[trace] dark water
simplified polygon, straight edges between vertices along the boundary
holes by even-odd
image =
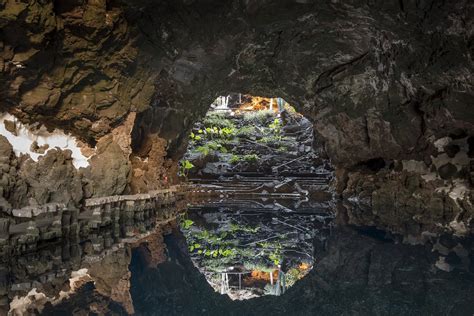
[[[16,258],[6,258],[0,267],[2,315],[7,313],[11,306],[16,307],[14,315],[126,315],[133,312],[137,315],[429,315],[474,315],[474,269],[472,251],[472,241],[447,238],[421,246],[403,245],[386,238],[379,230],[347,227],[339,215],[335,218],[321,208],[313,212],[306,209],[300,212],[275,213],[259,201],[238,206],[223,202],[194,205],[184,218],[194,222],[186,229],[170,225],[160,228],[153,228],[153,221],[137,229],[134,237],[130,236],[133,228],[109,230],[98,232],[87,241],[77,243],[70,241],[47,245],[35,252]],[[224,240],[230,244],[240,238],[248,251],[227,261],[218,260],[214,268],[237,267],[245,260],[257,266],[273,269],[275,265],[261,249],[247,246],[253,241],[276,235],[281,245],[280,259],[285,262],[287,271],[304,261],[313,267],[306,276],[295,282],[282,296],[265,295],[265,285],[259,288],[255,282],[250,284],[262,296],[245,300],[233,300],[210,285],[208,276],[202,273],[204,269],[211,270],[212,259],[200,261],[194,249],[190,253],[190,234],[202,234],[203,229],[214,234],[227,230],[231,222],[235,230],[232,236]],[[89,275],[75,285],[76,289],[71,291],[71,276],[79,278]],[[445,265],[439,263],[442,251]],[[447,266],[454,270],[450,272],[443,271]],[[464,256],[461,247],[469,252]],[[276,219],[290,225],[280,224]],[[64,299],[58,300],[61,292]]]

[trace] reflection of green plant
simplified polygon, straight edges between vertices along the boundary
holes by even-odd
[[[275,248],[273,250],[268,256],[268,257],[275,265],[279,265],[281,263],[282,259],[281,248],[282,248],[280,243],[277,243]]]
[[[214,234],[205,229],[198,232],[194,231],[192,232],[188,229],[193,225],[193,221],[189,220],[183,220],[181,223],[181,227],[188,241],[190,253],[200,256],[203,261],[205,258],[212,259],[216,259],[220,258],[229,260],[238,255],[239,251],[233,244],[225,241],[228,234],[226,231]]]
[[[307,270],[300,270],[296,268],[290,268],[286,274],[286,282],[288,287],[289,287],[293,286],[296,282],[304,277],[308,272]]]
[[[193,141],[199,141],[203,138],[199,135],[194,134],[196,133],[191,132],[190,135],[190,139]]]
[[[202,248],[201,247],[201,245],[197,243],[193,244],[189,246],[189,251],[192,252],[196,249]]]
[[[271,253],[270,252],[269,258],[275,265],[279,265],[281,261],[281,255],[277,252],[276,251]]]
[[[259,231],[260,227],[253,227],[240,225],[231,223],[230,226],[230,231],[233,233],[239,231],[250,233],[255,233]]]
[[[183,160],[180,162],[179,175],[182,176],[187,176],[188,173],[190,169],[191,169],[195,166],[188,160]]]
[[[203,156],[208,156],[210,153],[210,148],[207,146],[200,146],[196,148],[196,151],[200,152]]]
[[[235,130],[232,128],[224,127],[219,130],[219,134],[224,137],[227,138],[229,138],[235,134]]]
[[[186,219],[181,222],[181,227],[186,230],[188,230],[194,223],[193,221],[189,219]]]

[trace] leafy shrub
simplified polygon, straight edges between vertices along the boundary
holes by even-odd
[[[205,117],[203,122],[205,127],[211,127],[226,128],[235,129],[235,126],[233,122],[225,117],[226,113],[216,112],[210,112]]]
[[[233,154],[230,159],[229,161],[231,164],[235,164],[241,161],[241,157],[237,155]]]
[[[252,123],[257,124],[265,124],[270,117],[274,116],[274,112],[270,110],[263,110],[261,111],[256,111],[248,112],[244,113],[243,118],[244,122],[248,123],[248,124]]]
[[[191,132],[190,135],[190,139],[193,141],[199,141],[203,138],[199,135],[194,134],[196,133]]]
[[[236,131],[236,134],[239,136],[244,137],[248,137],[252,136],[256,134],[256,129],[255,127],[251,125],[246,125],[248,126],[244,126]]]
[[[269,127],[274,134],[279,135],[281,132],[282,123],[281,123],[280,119],[276,118],[275,118],[271,124],[269,124]]]
[[[188,230],[194,223],[193,221],[189,219],[186,219],[181,222],[181,226],[184,230]]]
[[[227,149],[220,143],[216,141],[210,141],[205,144],[196,148],[196,151],[200,152],[202,155],[206,156],[217,151],[221,153],[227,153]]]
[[[255,154],[246,154],[248,155],[244,155],[242,159],[245,161],[250,162],[254,162],[258,160],[259,158],[259,156]]]
[[[188,160],[182,160],[181,162],[180,160],[179,175],[182,176],[187,176],[188,173],[190,169],[191,169],[195,166]]]
[[[196,151],[200,152],[203,156],[208,156],[210,153],[210,148],[208,146],[204,145],[205,146],[200,146],[196,148]]]
[[[233,164],[237,163],[241,161],[252,162],[257,161],[259,158],[259,156],[255,154],[249,154],[242,156],[237,155],[233,154],[230,159],[229,162]]]

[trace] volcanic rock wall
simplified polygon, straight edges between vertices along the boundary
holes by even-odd
[[[320,143],[337,169],[336,191],[356,207],[351,218],[354,223],[374,225],[417,237],[425,231],[437,232],[445,230],[459,234],[470,233],[473,218],[472,193],[474,116],[472,109],[472,43],[474,7],[471,1],[331,1],[202,0],[188,1],[116,1],[108,0],[22,1],[1,0],[0,5],[0,109],[13,115],[24,124],[43,124],[51,130],[57,128],[78,138],[96,154],[90,158],[91,166],[79,171],[72,167],[67,153],[50,151],[47,155],[61,156],[47,167],[41,158],[34,177],[47,179],[42,170],[59,165],[70,171],[60,173],[69,185],[44,188],[46,198],[38,198],[32,185],[21,186],[25,179],[21,172],[25,159],[14,156],[2,145],[2,170],[2,192],[4,200],[17,206],[55,201],[80,200],[85,197],[144,191],[173,182],[170,170],[185,149],[187,135],[194,121],[203,114],[216,96],[233,91],[258,95],[281,96],[312,120]],[[125,125],[131,127],[129,140],[114,137],[114,131]]]

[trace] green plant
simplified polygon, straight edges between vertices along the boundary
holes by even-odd
[[[254,227],[239,225],[231,223],[230,226],[230,231],[232,232],[243,231],[241,232],[256,233],[261,228],[259,227]]]
[[[210,148],[209,147],[204,145],[205,146],[200,146],[196,148],[196,151],[200,152],[202,155],[207,156],[208,156],[210,152]]]
[[[231,159],[230,157],[229,161],[231,164],[235,164],[239,162],[240,160],[241,162],[241,157],[237,155],[233,154],[232,153]]]
[[[271,253],[270,252],[269,258],[275,265],[279,265],[281,262],[281,255],[279,251],[275,251]]]
[[[205,144],[197,147],[196,150],[205,156],[206,156],[215,151],[218,151],[222,153],[227,153],[227,149],[219,142],[215,141],[210,141]]]
[[[248,137],[252,136],[256,134],[256,129],[254,126],[248,125],[249,126],[244,126],[237,130],[236,133],[239,136],[244,137]]]
[[[243,160],[247,162],[254,162],[258,160],[259,158],[260,157],[256,154],[247,154],[242,157]]]
[[[188,173],[190,169],[191,169],[195,166],[188,160],[182,160],[180,163],[179,171],[179,175],[182,176],[187,176]]]
[[[261,143],[268,144],[276,143],[280,142],[282,137],[278,135],[279,136],[273,135],[268,135],[270,136],[265,136],[261,138],[261,139],[257,141]]]
[[[220,129],[219,130],[219,135],[223,136],[225,138],[232,138],[235,134],[235,129],[233,128],[225,127]]]
[[[188,230],[194,223],[193,221],[189,219],[186,219],[181,222],[181,226],[184,230]]]
[[[190,139],[193,141],[199,141],[203,138],[199,135],[197,135],[193,132],[191,132],[190,135]]]
[[[225,113],[217,112],[210,112],[205,117],[203,122],[204,126],[209,127],[230,128],[235,128],[235,127],[234,123],[230,120],[226,118],[226,114]]]
[[[268,126],[274,134],[278,135],[282,132],[281,131],[282,124],[279,118],[275,118],[272,123]]]
[[[255,111],[244,113],[243,118],[244,122],[249,123],[264,124],[268,119],[274,115],[273,111],[269,110],[263,110],[261,111]]]

